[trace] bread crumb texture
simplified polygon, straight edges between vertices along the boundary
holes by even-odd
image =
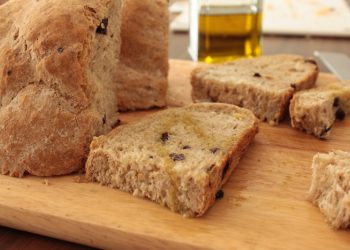
[[[88,180],[96,182],[131,193],[136,196],[148,198],[186,216],[200,216],[214,203],[216,194],[227,180],[258,131],[258,122],[254,115],[248,110],[231,105],[202,103],[180,108],[165,110],[133,123],[120,126],[105,136],[98,137],[93,140],[86,166],[86,176]]]
[[[312,168],[313,173],[311,186],[308,195],[310,201],[320,208],[321,212],[325,215],[327,221],[332,227],[338,229],[342,228],[344,229],[349,227],[350,223],[350,153],[342,151],[334,151],[327,154],[321,153],[316,154],[313,159]]]
[[[350,81],[344,81],[340,82],[333,82],[316,85],[315,88],[298,92],[293,97],[290,105],[289,112],[290,114],[292,127],[299,129],[320,138],[325,138],[329,136],[332,127],[335,121],[345,119],[346,115],[350,113]]]
[[[316,62],[296,55],[274,55],[270,56],[264,56],[251,59],[243,59],[220,65],[202,67],[195,69],[192,73],[191,81],[192,87],[192,97],[195,102],[219,102],[232,104],[249,109],[262,121],[267,121],[269,124],[274,125],[284,118],[289,106],[289,102],[295,92],[303,89],[307,89],[313,87],[318,76],[319,71]]]

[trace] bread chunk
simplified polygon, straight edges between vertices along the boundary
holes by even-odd
[[[321,212],[325,215],[327,220],[331,226],[337,229],[342,228],[344,229],[349,227],[350,223],[350,153],[342,151],[335,151],[327,154],[323,153],[319,153],[314,156],[312,166],[313,173],[311,186],[308,195],[309,200],[314,204],[320,208]]]
[[[188,107],[164,110],[134,123],[120,126],[106,135],[94,138],[86,165],[86,176],[89,181],[93,181],[131,193],[136,196],[147,198],[169,208],[174,211],[190,217],[203,215],[214,202],[217,194],[228,179],[244,153],[258,131],[258,121],[250,111],[233,105],[223,104],[210,104],[195,104]]]
[[[299,129],[320,138],[326,138],[330,133],[332,127],[336,119],[343,120],[350,111],[350,81],[346,82],[339,82],[324,84],[317,86],[313,89],[298,92],[294,95],[290,105],[289,113],[290,113],[292,127]]]
[[[115,80],[118,88],[117,92],[118,108],[121,110],[129,110],[146,109],[154,107],[162,107],[166,105],[166,98],[168,83],[168,72],[169,68],[168,57],[168,29],[169,25],[168,4],[168,0],[123,0],[121,36],[122,41],[121,50],[121,64],[118,68]]]
[[[121,0],[47,0],[43,1],[31,0],[12,0],[0,6],[0,173],[20,177],[26,172],[40,176],[47,176],[68,174],[83,167],[93,136],[103,134],[110,130],[116,119],[115,84],[111,72],[116,69],[120,52],[120,20]]]
[[[274,55],[272,56],[264,56],[252,59],[243,59],[224,64],[207,67],[202,67],[195,69],[192,73],[191,81],[192,87],[192,97],[195,102],[220,102],[234,104],[251,110],[260,120],[265,121],[272,125],[276,124],[284,117],[289,106],[289,102],[295,92],[303,89],[307,89],[313,87],[318,75],[318,65],[312,60],[307,60],[300,56],[294,55]]]

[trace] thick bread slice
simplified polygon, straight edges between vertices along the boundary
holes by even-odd
[[[319,153],[314,156],[312,166],[313,172],[312,181],[308,196],[309,200],[319,207],[321,211],[326,217],[331,226],[335,228],[346,228],[350,226],[350,152],[335,151],[327,154],[323,154]]]
[[[168,71],[169,67],[168,58],[168,29],[169,25],[168,0],[123,0],[121,36],[122,40],[121,55],[120,59],[121,63],[116,74],[118,108],[121,110],[126,110],[147,109],[153,107],[162,107],[166,105],[166,97],[168,82]]]
[[[111,73],[117,66],[120,48],[120,38],[119,15],[121,8],[121,0],[47,0],[43,1],[31,0],[11,0],[0,7],[0,173],[18,177],[28,172],[34,175],[45,176],[68,174],[83,167],[93,136],[102,134],[110,130],[116,118],[115,84]]]
[[[326,138],[330,133],[332,127],[336,119],[341,120],[345,118],[346,114],[350,112],[350,81],[346,82],[337,82],[320,85],[313,89],[301,91],[295,94],[292,99],[289,110],[292,127],[305,131],[310,134],[312,134],[320,138]]]
[[[203,101],[228,103],[237,105],[251,110],[260,119],[267,122],[272,125],[277,124],[284,116],[288,108],[290,99],[295,91],[311,88],[314,84],[318,75],[318,68],[316,63],[312,60],[307,60],[300,56],[292,55],[275,55],[273,56],[265,56],[252,59],[243,59],[225,64],[198,68],[193,71],[191,80],[192,86],[192,97],[195,102],[203,102]]]
[[[136,196],[148,198],[186,216],[201,216],[214,203],[216,194],[229,177],[258,131],[258,122],[254,115],[248,110],[231,105],[223,104],[195,104],[184,108],[170,109],[156,113],[147,118],[134,123],[120,126],[107,135],[95,138],[90,147],[91,151],[86,164],[86,175],[88,180],[96,182],[131,193]]]

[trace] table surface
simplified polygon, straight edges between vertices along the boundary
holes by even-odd
[[[315,50],[324,51],[328,51],[344,53],[350,56],[350,38],[315,37],[295,36],[263,36],[263,53],[266,54],[289,53],[298,54],[308,57],[312,56]],[[44,249],[92,249],[92,248],[54,239],[12,229],[0,226],[0,249],[25,249],[29,250]],[[187,52],[188,40],[188,33],[170,33],[170,37],[169,58],[184,59],[191,60]],[[328,70],[320,63],[320,67],[323,72]],[[5,2],[7,0],[0,0],[0,5]],[[169,2],[175,2],[173,0]]]

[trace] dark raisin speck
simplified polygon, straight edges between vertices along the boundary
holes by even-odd
[[[184,150],[191,149],[191,146],[187,145],[183,146],[183,148]]]
[[[338,107],[339,105],[340,100],[339,99],[337,96],[334,100],[333,105],[333,107]]]
[[[214,147],[215,148],[211,148],[210,151],[214,154],[216,154],[219,150],[220,152],[220,148]]]
[[[224,179],[229,168],[230,164],[230,162],[228,161],[225,166],[222,173],[222,179]]]
[[[84,6],[85,9],[91,12],[96,14],[96,10],[93,8],[88,6]]]
[[[105,35],[107,34],[108,20],[108,18],[104,18],[104,20],[103,18],[100,24],[96,29],[96,33],[97,33]]]
[[[8,77],[9,76],[12,74],[12,70],[8,70],[7,73]]]
[[[219,190],[219,192],[218,190],[215,196],[216,200],[221,199],[224,197],[224,191],[223,190]]]
[[[117,127],[121,122],[121,121],[122,120],[118,119],[110,126],[113,128]]]
[[[332,128],[332,126],[331,126],[327,128],[325,127],[323,131],[321,132],[320,137],[322,139],[326,138],[325,137]]]
[[[163,132],[165,133],[162,133],[161,137],[161,141],[164,142],[168,141],[169,139],[169,133],[167,132]]]
[[[346,115],[344,111],[345,110],[343,110],[340,108],[339,108],[336,113],[336,118],[339,120],[344,120]]]
[[[258,78],[262,77],[260,73],[254,73],[254,75],[253,76]]]
[[[294,89],[298,88],[297,87],[295,83],[290,84],[290,88],[291,87]]]
[[[184,154],[180,154],[172,153],[169,155],[171,157],[173,161],[181,161],[185,159],[185,158]]]
[[[150,160],[151,159],[155,158],[153,156],[149,156]]]
[[[106,114],[105,113],[102,119],[103,124],[106,124],[106,120],[107,120]]]
[[[63,54],[64,49],[62,47],[58,47],[60,48],[57,48],[57,52],[61,54],[62,52]]]

